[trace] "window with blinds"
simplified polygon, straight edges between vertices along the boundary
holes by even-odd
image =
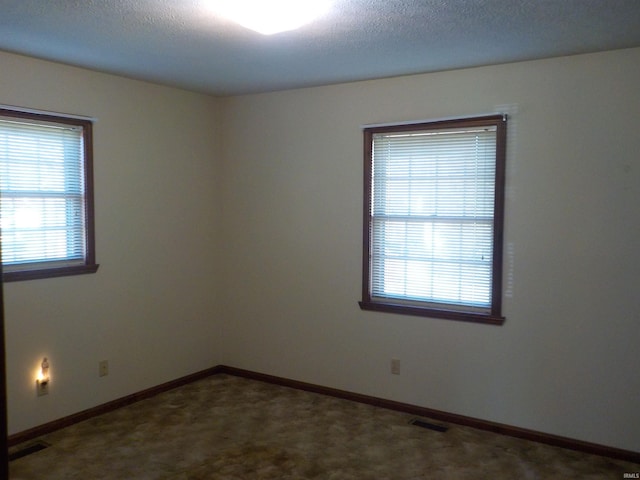
[[[97,268],[94,255],[91,150],[91,121],[0,109],[0,218],[3,276],[4,281],[21,280],[95,272]]]
[[[506,118],[501,115],[415,124],[365,128],[365,200],[362,308],[368,309],[491,323],[502,323],[501,310],[502,240],[504,201],[504,178]]]

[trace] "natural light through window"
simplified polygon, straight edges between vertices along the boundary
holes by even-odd
[[[440,317],[501,323],[500,306],[504,170],[505,118],[498,115],[486,117],[365,128],[365,192],[363,272],[363,308]]]
[[[270,35],[286,31],[294,30],[310,22],[326,13],[331,8],[332,0],[269,0],[209,0],[209,4],[213,11],[245,27],[265,35]]]
[[[477,159],[495,156],[495,128],[393,135],[381,134],[374,135],[374,144],[378,157],[388,155],[391,148],[395,148],[394,157],[384,164],[385,175],[374,175],[374,237],[383,239],[385,247],[377,254],[381,259],[378,291],[380,295],[402,299],[412,299],[437,303],[469,305],[484,308],[490,307],[493,198],[495,167],[493,162],[480,163]],[[453,142],[459,143],[457,150],[447,148]],[[463,162],[459,159],[461,148],[465,151]],[[434,160],[427,161],[423,158],[431,154]],[[476,278],[473,283],[466,277]]]
[[[5,110],[0,112],[0,224],[2,235],[2,259],[5,281],[18,280],[94,272],[97,268],[94,261],[91,174],[91,122]]]

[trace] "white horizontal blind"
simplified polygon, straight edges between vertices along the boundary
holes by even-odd
[[[383,299],[395,302],[455,310],[491,312],[493,233],[496,160],[496,127],[490,126],[485,128],[451,129],[381,133],[373,134],[373,160],[370,247],[371,292],[372,300]]]
[[[79,265],[84,265],[86,250],[85,225],[85,189],[83,132],[81,127],[34,120],[0,116],[0,215],[2,238],[2,263],[6,272]]]

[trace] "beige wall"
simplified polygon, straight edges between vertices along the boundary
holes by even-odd
[[[621,51],[299,90],[221,99],[0,53],[0,103],[97,116],[95,135],[97,254],[101,267],[96,275],[5,284],[10,429],[13,433],[220,363],[640,452],[639,424],[640,358],[638,352],[640,297],[636,291],[639,264],[640,142],[636,127],[640,116],[640,48]],[[362,124],[475,114],[506,109],[511,113],[507,180],[504,327],[360,311],[362,200]],[[36,398],[32,372],[45,354],[50,358],[52,383],[50,396]],[[96,365],[101,358],[110,360],[111,375],[99,379]],[[401,376],[389,375],[389,358],[401,358]]]
[[[101,265],[97,274],[5,284],[9,422],[11,434],[220,363],[218,344],[220,336],[218,244],[221,199],[218,186],[220,108],[217,99],[169,88],[7,54],[0,54],[0,103],[98,117],[94,129],[94,150],[97,260]],[[52,382],[49,396],[36,398],[34,372],[44,355],[50,359]],[[110,376],[98,378],[98,362],[104,358],[110,361]]]
[[[640,298],[637,288],[640,265],[640,172],[638,122],[640,118],[640,49],[621,51],[224,99],[224,126],[225,324],[224,361],[234,366],[640,452],[639,370]],[[508,321],[501,327],[360,311],[362,210],[362,124],[495,112],[505,109],[512,114],[508,144],[504,313]],[[391,357],[402,360],[401,376],[389,375]]]

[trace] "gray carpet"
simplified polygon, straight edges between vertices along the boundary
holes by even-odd
[[[50,447],[11,462],[10,480],[80,479],[85,480],[164,479],[169,480],[238,480],[313,479],[318,480],[511,479],[621,479],[626,472],[640,472],[640,465],[571,451],[454,425],[443,433],[409,424],[410,415],[339,399],[227,375],[216,375],[42,437]],[[18,445],[10,450],[15,452],[26,445]]]

